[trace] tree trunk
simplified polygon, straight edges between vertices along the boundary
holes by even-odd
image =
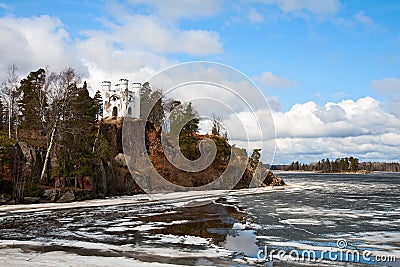
[[[8,130],[10,140],[12,136],[11,133],[12,117],[12,113],[13,111],[11,105],[10,106],[8,112]]]
[[[19,121],[18,120],[18,115],[16,115],[16,119],[15,130],[15,139],[17,143],[18,141],[18,125]]]
[[[95,147],[99,137],[100,133],[100,128],[101,124],[100,126],[99,122],[97,126],[98,128],[94,142],[92,150],[93,155],[95,151]]]
[[[46,173],[46,169],[48,164],[49,159],[51,150],[52,147],[54,142],[54,138],[56,130],[57,123],[55,122],[53,126],[52,132],[51,134],[49,146],[48,146],[45,158],[44,164],[42,169],[41,176],[39,182],[40,183],[42,182],[44,178]]]

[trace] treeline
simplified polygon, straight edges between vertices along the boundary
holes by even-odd
[[[330,160],[329,158],[320,160],[320,161],[307,164],[299,163],[299,161],[293,162],[288,165],[274,165],[270,168],[274,170],[297,171],[306,171],[327,172],[325,173],[334,172],[343,172],[368,171],[379,171],[396,172],[400,172],[400,163],[373,162],[359,162],[359,159],[354,157],[346,157],[342,158],[338,158],[335,160]]]
[[[73,68],[67,68],[60,72],[49,72],[43,68],[30,72],[28,76],[22,79],[17,76],[17,68],[14,64],[8,68],[7,78],[1,83],[0,114],[1,144],[1,175],[0,180],[12,180],[14,197],[19,198],[24,196],[26,187],[34,187],[38,185],[49,185],[51,180],[53,185],[55,177],[65,177],[68,185],[77,187],[77,177],[84,176],[94,177],[93,166],[100,157],[107,154],[107,146],[101,146],[97,139],[98,127],[97,122],[101,108],[101,100],[90,97],[86,82],[82,82],[81,78]],[[30,152],[26,154],[39,159],[35,160],[42,166],[21,166],[20,153],[15,150],[27,147],[35,147],[35,153]],[[10,151],[11,158],[4,156]],[[11,171],[7,172],[7,166],[11,166]]]

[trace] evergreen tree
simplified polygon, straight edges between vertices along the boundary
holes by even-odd
[[[174,101],[171,106],[171,110],[169,118],[170,120],[170,131],[172,134],[187,135],[194,133],[199,131],[199,125],[200,119],[197,112],[193,107],[190,101],[187,105],[183,104],[179,101]]]
[[[188,133],[197,133],[199,130],[199,125],[200,119],[198,115],[197,111],[195,111],[193,107],[191,102],[189,102],[186,106],[184,112],[184,121],[186,122],[183,127],[182,130],[182,132],[183,134]]]
[[[59,73],[51,73],[46,80],[46,89],[47,87],[50,106],[48,114],[47,133],[47,149],[39,182],[43,182],[46,177],[48,178],[47,173],[47,167],[55,144],[60,144],[65,134],[67,134],[69,129],[66,127],[66,123],[71,115],[71,101],[76,93],[76,85],[80,82],[80,78],[75,71],[75,70],[69,67]],[[59,145],[57,151],[63,152]],[[62,148],[72,145],[70,144],[66,144]]]
[[[151,108],[152,108],[149,115],[148,120],[152,122],[155,126],[159,127],[164,124],[165,116],[162,97],[163,97],[161,90],[157,90],[151,93],[150,102]]]
[[[183,106],[181,102],[176,100],[172,100],[174,101],[171,101],[169,118],[170,124],[170,133],[173,135],[178,135],[180,132],[184,124],[184,110]]]
[[[254,149],[250,158],[256,162],[258,163],[260,161],[261,155],[261,149]]]
[[[160,90],[153,91],[150,86],[149,82],[145,82],[142,86],[140,93],[140,118],[152,122],[155,126],[159,127],[164,124],[165,116],[163,104],[163,99],[162,101],[163,95]]]
[[[101,93],[98,89],[95,94],[93,98],[95,103],[97,112],[96,113],[96,117],[98,121],[103,115],[103,100],[101,94]]]
[[[22,94],[22,98],[19,102],[20,109],[22,114],[21,121],[21,127],[26,129],[31,130],[38,132],[39,130],[43,132],[45,127],[44,124],[46,120],[48,104],[47,106],[47,95],[45,91],[45,69],[37,69],[39,70],[30,73],[26,78],[21,81],[20,89]]]
[[[146,119],[150,112],[151,100],[152,91],[149,83],[147,82],[145,82],[142,86],[140,92],[140,118],[142,119]]]
[[[94,159],[92,151],[96,133],[96,119],[98,111],[98,107],[96,101],[90,97],[87,88],[86,81],[82,87],[76,87],[75,85],[70,88],[73,92],[66,111],[58,144],[57,155],[59,166],[55,171],[57,174],[61,174],[74,180],[74,186],[78,187],[77,180],[78,176],[92,176],[92,166]]]

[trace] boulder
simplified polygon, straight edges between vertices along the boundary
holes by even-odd
[[[285,183],[282,178],[280,178],[276,177],[272,171],[268,171],[266,178],[264,180],[264,184],[270,186],[281,186],[285,185]]]
[[[0,205],[8,203],[11,199],[5,195],[3,194],[1,194],[0,197]]]
[[[25,204],[30,204],[39,203],[40,199],[40,197],[24,197],[23,202]]]
[[[48,201],[55,202],[57,199],[59,195],[59,191],[58,190],[54,190],[50,189],[51,190],[45,190],[42,196],[42,198]]]
[[[60,203],[64,203],[71,202],[75,201],[75,195],[73,191],[69,190],[70,191],[67,191],[63,193],[62,192],[60,197],[56,202]]]

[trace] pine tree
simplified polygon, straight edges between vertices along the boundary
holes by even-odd
[[[250,158],[254,161],[258,163],[260,161],[261,155],[261,149],[254,149]]]
[[[142,86],[140,92],[140,117],[141,119],[145,119],[147,120],[148,115],[149,117],[151,102],[151,98],[152,90],[149,83],[147,82],[145,82]]]
[[[183,126],[184,122],[184,109],[182,104],[180,101],[174,100],[171,104],[169,117],[170,125],[170,133],[174,136],[178,135],[180,132]]]
[[[160,90],[157,90],[151,93],[150,101],[151,109],[148,119],[148,120],[152,122],[155,126],[159,127],[164,124],[165,116],[162,97],[164,96]]]
[[[86,81],[82,87],[73,86],[70,88],[73,92],[65,114],[67,115],[64,119],[60,136],[58,143],[57,158],[59,165],[55,172],[69,178],[73,179],[75,188],[78,186],[77,179],[80,176],[92,176],[92,165],[94,157],[92,149],[94,143],[96,132],[96,119],[98,108],[96,101],[90,97],[87,88]]]
[[[47,149],[39,182],[43,182],[46,177],[48,163],[54,147],[58,140],[62,140],[63,134],[67,133],[67,128],[64,126],[71,115],[71,101],[74,96],[76,85],[80,82],[80,78],[75,71],[75,70],[69,67],[59,73],[51,73],[46,80],[46,86],[48,93],[50,106],[47,127]],[[67,144],[69,147],[71,144]]]
[[[93,98],[96,105],[97,111],[96,115],[97,119],[98,120],[103,117],[103,100],[101,94],[101,93],[98,89],[95,94]]]
[[[21,128],[32,130],[37,132],[40,130],[42,133],[44,130],[47,114],[47,95],[45,91],[45,69],[37,69],[39,70],[30,73],[26,78],[21,81],[20,89],[22,94],[22,98],[19,102],[20,109],[22,114],[21,121]]]
[[[199,130],[199,125],[200,119],[198,115],[197,111],[195,111],[193,107],[191,102],[189,102],[186,106],[184,112],[184,121],[186,122],[182,129],[182,132],[183,134],[188,133],[197,133]]]

